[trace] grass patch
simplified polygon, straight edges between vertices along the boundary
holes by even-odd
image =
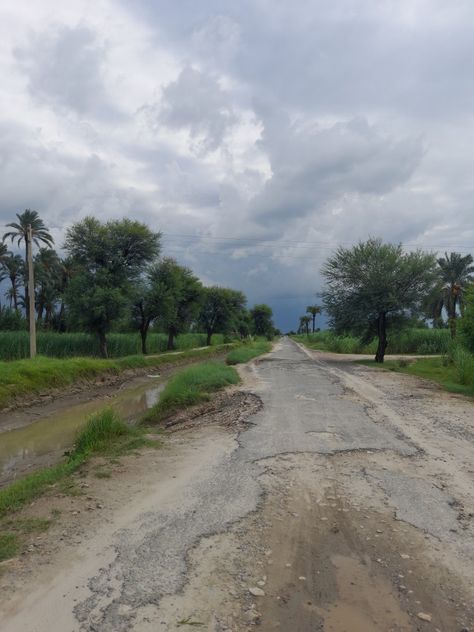
[[[141,421],[155,423],[171,415],[178,410],[209,400],[211,393],[230,385],[239,383],[239,377],[234,368],[215,362],[206,362],[185,369],[171,378],[162,393],[159,400],[144,416]]]
[[[117,413],[108,408],[91,416],[82,430],[78,433],[74,450],[70,454],[67,460],[55,466],[46,468],[34,473],[30,474],[0,490],[0,517],[19,508],[47,491],[54,485],[58,484],[61,492],[68,495],[78,495],[83,493],[70,476],[94,454],[106,454],[117,455],[147,445],[157,446],[157,442],[147,440],[144,436],[145,429],[139,427],[129,426],[118,417]]]
[[[436,382],[446,390],[450,392],[461,394],[474,398],[474,385],[461,383],[459,377],[459,371],[457,367],[454,363],[446,363],[444,358],[437,357],[435,358],[421,358],[406,364],[395,361],[386,361],[381,365],[372,360],[361,360],[357,363],[375,368],[379,368],[416,376]]]
[[[19,552],[20,548],[20,544],[18,538],[15,534],[7,533],[0,533],[0,562],[11,558],[15,556]]]
[[[426,329],[412,329],[388,332],[388,341],[387,354],[416,354],[425,355],[444,354],[449,351],[451,340],[449,329]],[[313,334],[292,336],[293,339],[310,348],[338,353],[357,354],[375,354],[377,343],[375,339],[365,345],[360,338],[350,335],[337,335],[330,331],[321,331]]]
[[[52,525],[52,520],[40,518],[26,518],[22,519],[9,520],[4,522],[3,526],[9,530],[20,533],[24,535],[28,535],[37,533],[41,533],[47,530]]]
[[[258,340],[243,345],[229,352],[226,358],[226,363],[229,365],[234,365],[247,362],[256,357],[265,353],[267,353],[271,350],[272,346],[270,342],[265,340]]]
[[[82,357],[66,359],[57,359],[38,356],[34,359],[22,360],[7,362],[0,362],[0,408],[6,406],[13,400],[29,394],[40,394],[55,388],[64,388],[79,380],[92,380],[105,375],[117,375],[126,370],[150,367],[157,368],[163,365],[178,364],[195,358],[210,357],[223,353],[232,349],[235,345],[231,343],[202,349],[191,349],[178,354],[165,354],[157,356],[134,355],[116,359],[99,359],[87,357]]]

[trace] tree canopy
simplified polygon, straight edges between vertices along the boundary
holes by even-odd
[[[375,358],[377,362],[383,362],[387,341],[387,327],[392,323],[420,311],[423,299],[430,290],[434,282],[436,261],[434,255],[420,251],[403,252],[402,245],[384,244],[381,239],[372,238],[351,248],[339,247],[323,266],[322,273],[326,280],[326,286],[322,294],[324,306],[329,318],[329,323],[337,332],[352,331],[369,335],[377,334],[378,346]]]

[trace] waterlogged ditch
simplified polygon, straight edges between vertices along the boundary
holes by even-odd
[[[88,401],[74,404],[69,407],[38,417],[29,424],[0,432],[0,487],[18,478],[43,466],[50,465],[58,461],[65,451],[72,447],[77,431],[83,426],[90,415],[106,407],[113,407],[125,421],[133,421],[157,402],[160,393],[166,385],[167,379],[156,377],[143,377],[138,384],[136,378],[131,386],[123,386],[111,395],[100,396]]]

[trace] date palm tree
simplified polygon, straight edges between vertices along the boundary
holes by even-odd
[[[10,239],[12,243],[16,242],[20,246],[24,241],[25,245],[25,290],[27,314],[28,316],[28,269],[29,245],[27,237],[28,226],[31,226],[32,234],[32,241],[40,248],[42,244],[51,247],[54,243],[53,238],[44,224],[37,211],[26,209],[22,214],[16,214],[18,221],[7,224],[7,227],[14,229],[6,232],[3,237],[3,241]]]
[[[469,254],[464,256],[459,253],[453,252],[449,254],[446,252],[444,257],[437,259],[439,270],[441,287],[440,288],[440,294],[441,304],[438,303],[438,311],[441,312],[442,307],[446,310],[452,338],[456,336],[456,321],[458,308],[462,315],[464,304],[464,294],[467,286],[474,281],[474,262],[473,257]]]
[[[310,314],[311,314],[312,322],[312,332],[314,335],[315,331],[315,327],[316,315],[321,313],[321,309],[319,306],[313,305],[314,306],[309,306],[306,308],[306,312]]]
[[[298,333],[306,333],[309,337],[309,327],[311,320],[310,316],[304,315],[299,318],[299,326]]]
[[[23,278],[24,270],[24,264],[21,255],[9,253],[9,256],[5,257],[2,262],[2,266],[6,276],[10,281],[11,286],[8,291],[10,302],[14,309],[18,311],[18,292],[21,280]],[[5,245],[2,243],[0,248]]]

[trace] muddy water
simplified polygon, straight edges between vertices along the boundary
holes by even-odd
[[[103,396],[86,402],[82,402],[40,418],[27,426],[0,432],[0,486],[19,476],[42,466],[56,462],[64,452],[72,446],[78,429],[83,425],[89,415],[110,405],[125,419],[132,420],[151,407],[157,400],[166,382],[157,378],[144,378],[147,380],[141,384],[119,390],[111,396]]]

